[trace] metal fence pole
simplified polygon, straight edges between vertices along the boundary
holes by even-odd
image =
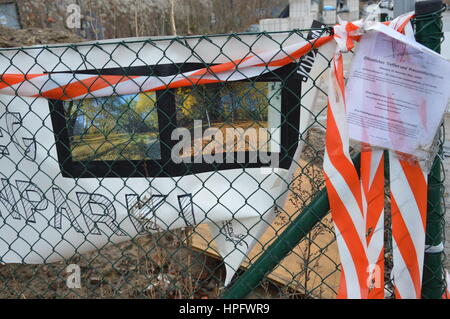
[[[225,299],[234,299],[245,298],[253,289],[257,287],[267,274],[269,274],[292,250],[311,230],[322,218],[328,214],[329,208],[328,196],[325,187],[318,194],[312,202],[288,227],[248,270],[221,296]]]
[[[422,292],[422,298],[433,299],[441,299],[444,291],[442,256],[443,248],[442,244],[443,240],[443,213],[441,208],[442,192],[441,163],[440,156],[437,156],[434,160],[428,179],[428,196],[427,215],[426,242],[427,248],[425,252]],[[439,53],[442,36],[442,25],[441,14],[443,5],[441,0],[435,0],[431,1],[422,1],[416,3],[416,17],[415,21],[416,35],[416,40],[426,46]],[[442,154],[442,142],[439,147],[439,153]]]
[[[323,218],[329,213],[329,203],[326,188],[323,188],[303,211],[287,228],[244,274],[240,276],[236,282],[229,288],[225,291],[222,297],[225,299],[235,299],[244,298],[255,288],[259,285],[266,275],[270,273],[314,227]],[[359,171],[360,157],[359,155],[354,159],[354,163]]]

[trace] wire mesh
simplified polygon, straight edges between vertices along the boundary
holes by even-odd
[[[446,228],[445,215],[446,211],[445,198],[445,163],[443,155],[443,149],[446,138],[445,123],[442,123],[438,141],[439,149],[428,178],[429,187],[428,192],[427,215],[427,221],[426,244],[433,247],[442,246],[445,241]],[[437,252],[427,253],[425,259],[422,297],[427,298],[438,298],[443,295],[447,287],[447,283],[445,279],[445,274],[446,256],[443,248],[439,248]],[[442,14],[448,9],[445,3],[440,10],[415,17],[412,22],[414,28],[416,40],[431,49],[439,53],[444,39]]]
[[[150,185],[160,178],[175,179],[174,187],[161,197],[167,196],[178,187],[170,154],[174,147],[170,135],[176,127],[182,126],[194,131],[193,120],[201,120],[201,129],[215,128],[222,132],[227,128],[241,128],[243,133],[250,128],[268,128],[270,108],[288,94],[292,101],[285,113],[278,109],[279,122],[293,132],[304,145],[300,158],[293,158],[293,145],[280,141],[270,144],[272,136],[265,137],[265,144],[280,148],[281,161],[297,161],[298,168],[288,187],[289,196],[285,205],[277,207],[275,221],[268,223],[262,216],[260,222],[268,224],[263,237],[255,238],[256,244],[237,273],[237,277],[255,262],[269,245],[273,242],[324,186],[323,163],[326,102],[326,77],[330,59],[316,50],[308,52],[328,62],[312,81],[317,94],[313,107],[304,105],[304,98],[313,91],[303,91],[296,85],[305,79],[304,59],[294,60],[281,71],[268,71],[268,75],[254,77],[235,82],[222,82],[165,89],[122,96],[108,96],[94,99],[88,97],[73,101],[48,100],[50,112],[46,118],[36,111],[37,99],[16,96],[8,100],[1,100],[2,116],[0,120],[13,125],[1,128],[2,146],[2,161],[8,161],[8,153],[13,147],[23,154],[22,161],[7,164],[16,167],[10,175],[2,174],[2,223],[0,231],[12,231],[7,222],[15,216],[14,205],[19,205],[20,199],[8,207],[8,186],[20,195],[25,191],[11,177],[36,155],[33,147],[46,149],[49,159],[57,162],[61,171],[57,175],[72,179],[79,193],[83,188],[84,177],[99,179],[99,190],[106,178],[116,178],[119,185],[114,189],[106,189],[114,205],[125,205],[118,195],[133,178],[145,177]],[[166,227],[178,229],[162,230],[157,226],[165,222],[156,216],[144,221],[143,231],[120,242],[115,241],[112,233],[106,243],[96,244],[91,234],[104,229],[78,211],[73,217],[67,211],[58,213],[59,219],[47,215],[35,205],[29,208],[48,221],[48,227],[70,222],[73,228],[83,230],[84,241],[92,243],[91,252],[84,252],[75,245],[73,255],[52,263],[43,255],[40,264],[26,264],[28,256],[17,252],[21,263],[0,265],[0,298],[219,298],[223,290],[225,275],[225,262],[220,258],[217,246],[205,223],[215,223],[205,210],[202,220],[192,211],[204,209],[192,203],[193,194],[178,198],[179,218]],[[133,76],[152,74],[158,77],[206,68],[225,62],[235,63],[235,59],[227,54],[225,48],[231,41],[245,47],[248,55],[258,54],[246,37],[252,36],[255,42],[261,38],[275,42],[280,39],[279,51],[292,37],[315,43],[308,35],[311,31],[323,36],[331,31],[327,28],[277,32],[271,32],[114,41],[99,43],[79,44],[0,50],[0,58],[9,65],[2,73],[16,73],[17,56],[34,60],[26,69],[19,69],[24,75],[40,68],[53,74],[57,72]],[[332,223],[328,215],[317,223],[300,243],[253,292],[251,297],[276,298],[334,298],[339,285],[340,266]],[[236,196],[242,189],[235,188],[234,181],[222,173],[228,168],[214,163],[206,167],[181,164],[182,175],[198,174],[206,171],[220,176],[226,188]],[[28,140],[16,141],[13,132],[30,119],[43,123],[37,132],[28,131]],[[207,62],[195,52],[205,42],[219,52]],[[158,52],[161,61],[150,65],[139,53],[148,47]],[[311,119],[303,132],[291,117],[305,112],[311,114]],[[39,233],[35,243],[22,236],[22,230],[15,228],[16,236],[26,242],[32,252],[39,251],[35,244],[46,235]],[[175,61],[169,49],[172,45],[190,53],[184,61]],[[68,280],[74,267],[80,270],[80,287],[71,288]],[[189,149],[188,157],[205,153],[210,141]],[[103,69],[91,64],[93,51],[103,52]],[[42,190],[50,204],[58,200],[53,186]],[[50,131],[54,136],[53,146],[38,138],[41,131]],[[234,167],[249,176],[252,166],[248,159]],[[81,62],[76,68],[67,63],[66,55],[78,55]],[[131,57],[126,68],[117,58],[119,51]],[[28,104],[27,111],[18,114],[14,103]],[[41,66],[43,57],[53,59],[52,69]],[[386,224],[389,224],[389,192],[386,187]],[[394,295],[387,270],[386,291],[389,296]],[[389,233],[386,233],[386,258],[389,266]],[[26,227],[33,227],[33,214],[26,216]],[[63,118],[63,126],[55,127],[54,116]],[[146,203],[134,198],[137,211]],[[358,154],[359,146],[352,143],[352,155]],[[5,255],[14,253],[14,245],[8,242],[9,248]],[[220,204],[220,195],[216,195],[212,208]],[[350,65],[352,53],[345,56],[345,65]],[[236,249],[243,249],[238,237],[234,243]],[[254,145],[246,143],[243,150],[249,152]],[[67,244],[65,233],[61,233],[61,243]],[[121,229],[121,224],[111,226],[115,232]],[[227,230],[227,222],[217,226]],[[232,217],[239,212],[228,209]],[[272,196],[274,205],[280,196]],[[70,205],[84,206],[82,201]],[[442,193],[444,177],[440,182]],[[27,176],[32,181],[37,176]],[[234,144],[230,152],[236,152]]]

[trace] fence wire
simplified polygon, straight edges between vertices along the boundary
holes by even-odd
[[[123,96],[113,96],[94,99],[86,97],[75,101],[47,101],[51,111],[47,117],[36,111],[37,99],[17,97],[1,100],[1,123],[14,123],[11,128],[1,127],[3,162],[15,166],[10,175],[2,171],[3,193],[8,185],[20,193],[20,186],[11,178],[18,171],[26,175],[24,163],[33,160],[33,147],[45,149],[49,160],[57,161],[61,171],[56,175],[72,179],[78,191],[83,190],[85,178],[99,179],[99,188],[109,178],[115,178],[119,184],[115,189],[107,189],[114,205],[125,205],[118,195],[135,178],[146,178],[150,184],[161,178],[174,180],[174,188],[166,191],[170,194],[178,187],[170,154],[175,146],[169,136],[176,127],[186,127],[192,132],[195,128],[194,120],[201,120],[201,129],[215,128],[224,132],[228,128],[240,128],[244,133],[250,128],[268,128],[273,117],[305,146],[299,159],[294,158],[291,143],[268,136],[264,137],[266,147],[280,148],[280,166],[295,160],[298,166],[288,187],[289,194],[285,206],[276,208],[276,217],[247,256],[236,277],[254,264],[264,251],[302,211],[325,185],[322,170],[324,148],[326,101],[326,78],[330,59],[313,49],[316,59],[326,59],[324,67],[312,80],[317,93],[314,105],[304,105],[303,100],[311,91],[300,90],[300,86],[309,75],[305,75],[305,60],[292,62],[281,70],[269,72],[265,75],[234,82],[223,82],[166,89]],[[28,256],[16,251],[21,263],[7,263],[0,266],[0,298],[219,298],[224,290],[225,262],[221,259],[213,236],[205,224],[214,222],[206,210],[202,219],[192,212],[189,202],[198,194],[177,199],[180,208],[186,208],[173,223],[185,226],[170,230],[158,230],[163,220],[145,220],[145,231],[119,243],[111,236],[106,244],[97,245],[91,232],[83,232],[84,240],[93,244],[91,252],[80,252],[76,246],[73,256],[52,263],[43,256],[41,264],[26,264]],[[227,53],[226,46],[232,42],[246,48],[248,55],[257,54],[248,38],[276,42],[280,49],[293,38],[314,42],[308,35],[313,31],[321,35],[331,32],[330,28],[319,29],[206,36],[111,41],[107,43],[79,44],[0,50],[0,61],[9,63],[2,73],[13,73],[18,70],[25,74],[41,68],[49,72],[83,72],[102,76],[111,75],[137,76],[150,74],[160,76],[185,72],[235,60]],[[319,220],[300,243],[252,293],[250,297],[271,298],[335,298],[339,284],[340,264],[331,218],[327,215]],[[223,172],[231,168],[215,164],[199,166],[181,164],[182,176],[209,172],[220,176],[225,188],[234,194],[244,190],[235,188],[235,178],[229,178]],[[59,214],[59,220],[31,206],[50,226],[69,222],[73,228],[83,228],[83,217],[90,231],[104,231],[94,220],[78,215],[71,219],[66,212]],[[14,139],[14,131],[31,119],[42,122],[42,127],[36,132],[29,131],[29,144]],[[13,206],[8,206],[2,193],[2,221],[0,231],[12,231],[8,224],[14,216]],[[386,290],[388,298],[393,296],[389,273],[391,259],[389,233],[386,231]],[[139,52],[148,48],[158,51],[161,63],[148,64]],[[195,52],[205,44],[214,47],[218,55],[207,61]],[[46,236],[39,234],[35,243],[23,237],[22,230],[15,228],[16,236],[26,242],[30,251],[38,252],[36,242]],[[291,118],[310,112],[311,118],[304,131],[299,131],[299,123]],[[75,266],[80,270],[80,287],[71,288],[68,280]],[[190,148],[187,157],[207,153],[209,142]],[[175,46],[190,53],[184,61],[175,60],[170,47]],[[252,165],[246,157],[246,162],[230,167],[250,176]],[[40,140],[38,132],[50,131],[54,137],[54,146]],[[22,152],[23,160],[13,163],[7,156],[12,148]],[[76,69],[67,63],[67,55],[76,56],[82,61]],[[15,67],[18,57],[34,60],[25,67]],[[53,186],[42,191],[50,202],[55,199]],[[386,225],[389,225],[389,191],[386,185]],[[28,104],[28,111],[17,114],[16,103]],[[44,57],[53,59],[51,70],[41,65]],[[92,63],[94,51],[101,56],[102,62]],[[115,61],[124,51],[129,62]],[[360,146],[352,143],[352,155],[357,156]],[[63,120],[62,126],[55,127],[55,116]],[[8,242],[9,248],[5,255],[14,253],[14,245]],[[67,244],[66,233],[61,232],[61,244]],[[345,65],[350,65],[352,53],[345,56]],[[243,150],[248,153],[254,145],[246,143]],[[25,227],[33,227],[33,222],[28,217]],[[31,181],[38,175],[42,179],[43,171],[29,177]],[[273,106],[288,102],[287,108]],[[223,223],[217,226],[222,229],[230,226]],[[134,208],[141,209],[139,199]],[[221,198],[217,193],[216,200],[218,206]],[[234,216],[237,212],[225,207]],[[243,249],[236,240],[236,249]],[[440,180],[442,194],[444,178]],[[237,152],[234,145],[229,152]],[[203,210],[197,204],[194,210]],[[445,135],[441,133],[441,146]],[[280,198],[272,197],[274,203]],[[440,202],[429,205],[444,205]]]

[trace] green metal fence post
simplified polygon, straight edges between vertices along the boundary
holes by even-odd
[[[443,279],[442,250],[442,245],[443,237],[442,220],[443,216],[441,210],[441,174],[440,159],[436,158],[434,161],[431,171],[428,177],[428,196],[427,215],[426,242],[427,248],[425,252],[423,275],[422,298],[431,299],[440,299],[444,291]]]
[[[267,274],[271,272],[315,226],[323,218],[327,215],[330,210],[326,188],[323,188],[303,211],[299,216],[295,218],[287,228],[244,274],[240,276],[234,284],[224,292],[222,298],[226,299],[243,298],[247,296],[253,289],[257,287]],[[359,171],[360,159],[359,154],[354,160],[355,165]]]
[[[300,241],[303,237],[307,235],[310,231],[329,211],[329,204],[326,189],[324,188],[318,194],[312,202],[287,228],[275,241],[239,279],[226,291],[222,297],[226,299],[243,298],[247,296],[253,289],[257,287],[267,274],[269,274],[292,250]]]
[[[442,193],[441,166],[441,161],[438,155],[434,160],[428,179],[428,200],[427,211],[426,242],[427,248],[425,255],[423,275],[422,298],[433,299],[441,299],[444,291],[443,277],[442,258],[443,224],[443,214],[441,208]],[[422,1],[416,3],[416,17],[415,21],[416,35],[416,40],[422,44],[439,53],[442,36],[442,26],[441,13],[443,10],[443,5],[442,0],[433,0],[431,1]],[[442,144],[438,153],[442,154]]]

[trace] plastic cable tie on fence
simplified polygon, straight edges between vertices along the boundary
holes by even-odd
[[[444,245],[442,242],[438,245],[433,246],[429,245],[425,245],[425,253],[442,253],[444,250]]]

